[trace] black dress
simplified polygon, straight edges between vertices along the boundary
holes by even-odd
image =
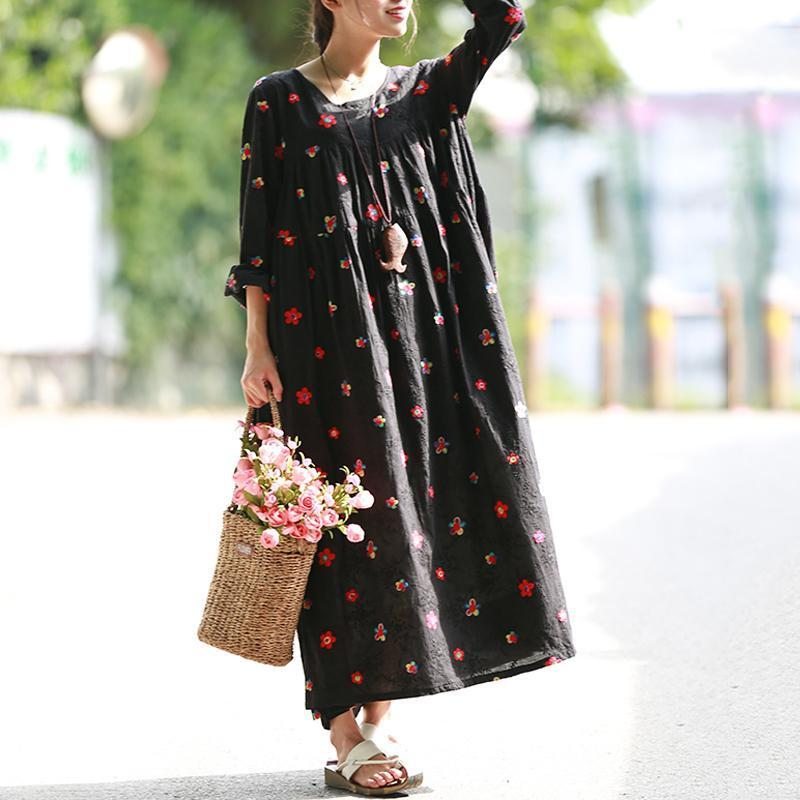
[[[297,630],[305,676],[305,707],[318,717],[318,708],[437,693],[533,670],[573,657],[575,648],[535,455],[519,371],[497,287],[489,216],[464,118],[477,85],[493,61],[527,25],[521,6],[511,0],[465,0],[475,20],[460,44],[445,56],[393,67],[374,97],[334,104],[296,68],[277,71],[256,80],[247,100],[242,141],[240,262],[230,269],[224,293],[246,306],[245,285],[261,285],[268,299],[268,336],[285,392],[279,406],[284,431],[301,439],[300,450],[334,481],[343,479],[342,464],[357,473],[376,499],[373,506],[350,517],[366,531],[361,543],[325,533],[319,544]],[[383,221],[342,115],[347,114],[371,170],[377,165],[370,116],[375,113],[391,206],[409,238],[405,272],[383,271],[377,263]],[[384,202],[381,175],[372,173],[379,199]],[[267,404],[256,411],[256,420],[271,420]]]

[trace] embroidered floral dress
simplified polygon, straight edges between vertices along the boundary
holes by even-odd
[[[285,392],[279,406],[285,432],[301,439],[300,449],[334,480],[342,479],[341,465],[349,465],[375,497],[374,505],[351,518],[366,530],[363,542],[349,542],[340,532],[320,540],[297,630],[305,676],[305,707],[318,717],[318,708],[430,694],[529,671],[573,657],[575,649],[517,364],[498,291],[489,215],[464,120],[475,89],[493,61],[526,27],[522,7],[514,0],[464,0],[475,21],[456,48],[444,56],[391,68],[375,96],[334,104],[296,68],[281,70],[257,79],[247,99],[242,136],[240,201],[241,261],[230,269],[224,292],[246,306],[245,286],[261,286],[268,300],[268,336]],[[375,115],[391,208],[410,239],[403,273],[382,270],[377,262],[383,221],[343,115],[347,115],[364,153],[380,202],[385,203],[371,125]],[[269,404],[256,411],[256,420],[270,420]]]

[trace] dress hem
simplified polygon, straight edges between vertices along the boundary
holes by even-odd
[[[573,645],[561,651],[557,651],[525,663],[518,663],[510,667],[493,669],[485,672],[473,674],[457,680],[431,686],[412,687],[381,693],[375,696],[366,696],[362,694],[358,696],[344,697],[340,696],[328,702],[317,702],[312,705],[306,699],[306,710],[315,712],[318,708],[361,704],[381,700],[390,700],[426,696],[468,687],[497,679],[501,679],[525,672],[539,669],[546,666],[552,666],[575,656],[577,652]],[[547,663],[553,656],[559,657],[559,662]]]

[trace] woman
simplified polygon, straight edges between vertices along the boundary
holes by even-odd
[[[312,23],[320,58],[258,78],[250,92],[244,116],[240,194],[241,253],[224,287],[247,311],[247,355],[241,386],[257,421],[271,421],[266,382],[278,400],[283,428],[301,440],[301,450],[333,479],[346,464],[375,496],[374,505],[358,514],[366,535],[358,544],[339,536],[320,541],[297,629],[305,675],[305,705],[330,733],[338,761],[326,768],[326,782],[361,793],[390,793],[420,782],[396,756],[396,742],[379,735],[391,700],[451,690],[532,670],[573,657],[575,650],[530,431],[522,385],[497,286],[489,215],[464,121],[474,92],[492,62],[525,29],[525,15],[516,0],[464,0],[475,20],[457,47],[444,56],[387,68],[379,59],[380,40],[405,33],[411,0],[313,0]],[[366,728],[353,715],[363,708]]]

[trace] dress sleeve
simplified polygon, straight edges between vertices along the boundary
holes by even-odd
[[[239,197],[239,228],[240,240],[239,263],[231,265],[225,284],[224,295],[234,297],[242,307],[246,307],[246,286],[255,284],[263,288],[269,300],[269,289],[272,277],[271,246],[273,242],[275,211],[283,169],[283,150],[277,123],[277,109],[273,96],[269,93],[263,76],[253,85],[247,98],[242,129],[240,154],[241,162]]]
[[[462,0],[473,16],[473,26],[467,30],[461,42],[445,55],[433,60],[430,73],[431,79],[444,87],[444,99],[451,113],[465,116],[470,106],[474,92],[491,64],[525,29],[527,25],[523,8],[517,0]]]

